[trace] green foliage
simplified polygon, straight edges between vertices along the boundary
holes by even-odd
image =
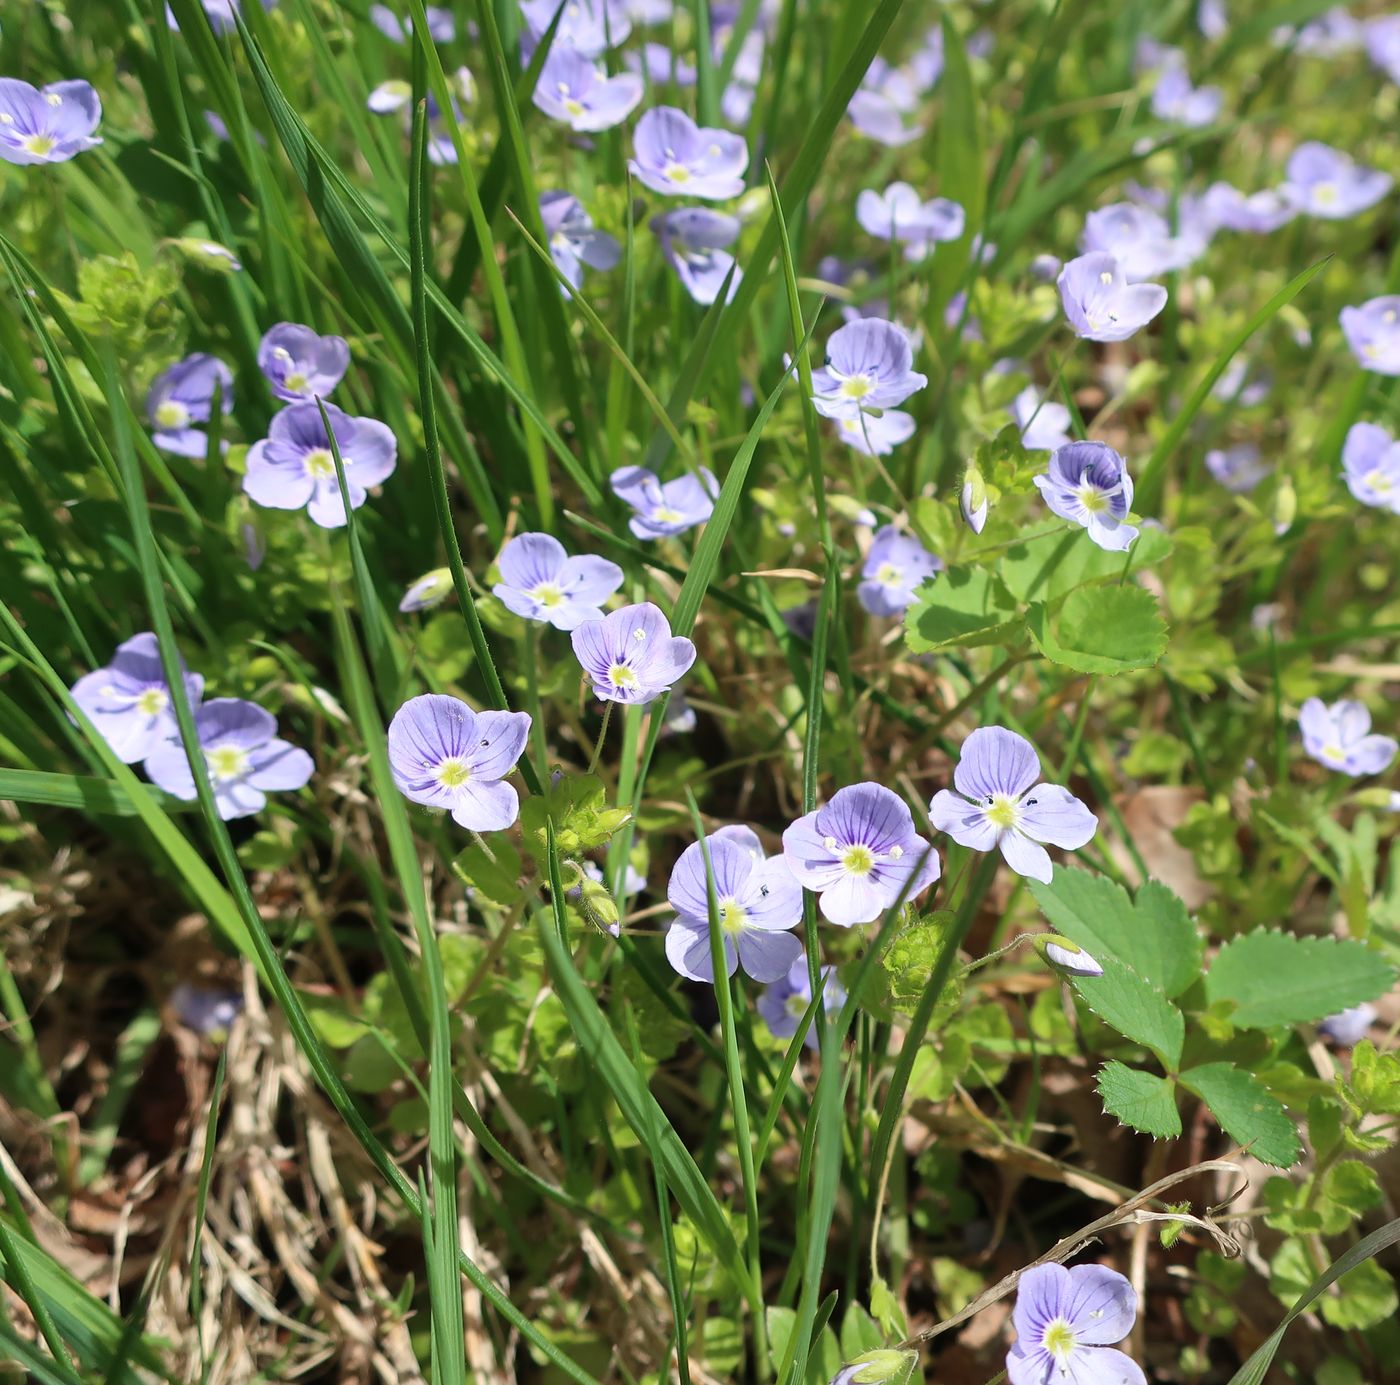
[[[1057,867],[1050,883],[1031,882],[1030,889],[1052,926],[1100,960],[1106,956],[1119,959],[1171,999],[1180,996],[1199,976],[1203,942],[1182,901],[1160,882],[1147,881],[1132,899],[1118,883],[1076,868]]]
[[[1169,1070],[1174,1069],[1181,1058],[1185,1034],[1185,1024],[1181,1011],[1169,1000],[1161,989],[1148,982],[1131,967],[1112,956],[1097,958],[1104,969],[1102,976],[1074,978],[1073,984],[1082,1003],[1098,1017],[1128,1039],[1151,1049]]]
[[[1206,977],[1206,993],[1212,1002],[1234,1004],[1228,1016],[1237,1027],[1264,1028],[1316,1020],[1380,995],[1394,983],[1395,969],[1363,944],[1326,938],[1305,938],[1268,930],[1258,930],[1225,943]]]
[[[1000,581],[989,570],[981,568],[952,568],[922,586],[904,616],[906,642],[914,652],[931,652],[951,648],[968,648],[1010,642],[1017,628],[1017,606]]]
[[[1027,627],[1037,648],[1051,661],[1082,673],[1114,675],[1156,665],[1167,645],[1167,629],[1152,595],[1142,588],[1130,585],[1082,588],[1071,593],[1054,615],[1044,603],[1033,604],[1027,614]]]
[[[546,821],[552,818],[559,851],[571,856],[601,848],[631,819],[630,809],[608,806],[606,789],[597,775],[563,776],[543,794],[529,797],[521,806],[521,821],[526,847],[538,862],[546,857]]]
[[[1284,1167],[1296,1163],[1303,1151],[1295,1126],[1283,1106],[1267,1092],[1253,1075],[1229,1063],[1217,1062],[1197,1066],[1180,1074],[1181,1084],[1204,1101],[1223,1129],[1264,1163]]]
[[[1096,1080],[1105,1111],[1124,1124],[1157,1138],[1174,1138],[1180,1135],[1182,1128],[1173,1085],[1169,1080],[1144,1071],[1132,1069],[1115,1060],[1107,1063],[1101,1068]]]

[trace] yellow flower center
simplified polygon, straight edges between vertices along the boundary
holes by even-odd
[[[307,475],[314,479],[326,479],[335,475],[335,468],[333,456],[329,449],[319,448],[306,453],[304,464]]]
[[[885,586],[894,586],[899,584],[901,577],[899,569],[893,564],[887,562],[880,566],[876,574],[876,581]]]
[[[1332,205],[1338,200],[1339,190],[1336,184],[1330,181],[1315,184],[1314,191],[1315,200],[1322,205]]]
[[[1074,1351],[1076,1344],[1076,1336],[1070,1324],[1064,1318],[1057,1318],[1047,1325],[1043,1334],[1042,1343],[1044,1349],[1052,1355],[1064,1360]]]
[[[22,147],[28,152],[37,156],[47,155],[55,146],[57,142],[53,137],[43,134],[34,134],[25,137],[22,142]]]
[[[873,870],[875,863],[874,855],[870,849],[863,845],[853,845],[846,849],[841,858],[843,867],[847,872],[856,875],[867,875]]]
[[[555,584],[543,581],[530,591],[529,595],[542,606],[549,610],[558,606],[564,601],[564,596],[560,588]]]
[[[719,926],[723,933],[731,936],[743,931],[747,925],[747,911],[733,899],[727,899],[719,906],[718,915]]]
[[[178,401],[166,400],[159,404],[155,411],[155,422],[161,429],[178,429],[187,426],[190,417],[188,409]]]
[[[291,372],[286,378],[284,383],[287,388],[294,391],[300,391],[305,389],[308,383],[308,379],[304,372]]]
[[[1345,750],[1339,744],[1330,744],[1323,747],[1321,753],[1324,758],[1338,764],[1344,763],[1347,757]]]
[[[1019,818],[1019,812],[1015,800],[1005,795],[994,795],[991,802],[984,809],[987,819],[998,828],[1005,829],[1015,827]]]
[[[800,992],[795,992],[787,998],[784,1009],[788,1015],[800,1019],[805,1013],[808,999]]]
[[[666,506],[660,506],[652,512],[654,520],[664,523],[674,523],[681,522],[683,517],[679,511]]]
[[[639,680],[635,672],[625,664],[615,663],[609,668],[609,678],[614,687],[621,689],[634,689],[640,686]]]
[[[136,707],[144,716],[155,717],[162,713],[168,705],[169,701],[168,694],[162,689],[149,689],[139,695],[136,701]]]
[[[1369,472],[1364,479],[1365,485],[1378,492],[1388,492],[1392,486],[1391,480],[1387,474],[1377,467]]]
[[[455,789],[467,783],[471,776],[471,770],[460,758],[454,757],[443,761],[435,770],[435,777],[444,788]]]
[[[857,375],[842,382],[841,393],[845,397],[858,400],[867,396],[872,392],[873,384],[866,375]]]
[[[1108,508],[1107,498],[1101,490],[1092,484],[1084,484],[1077,490],[1077,496],[1086,511],[1092,514],[1101,513]]]
[[[675,162],[671,162],[664,171],[664,176],[670,182],[680,185],[688,183],[691,178],[691,172],[687,167]]]
[[[247,772],[249,760],[247,752],[240,747],[232,746],[220,746],[205,753],[211,775],[217,780],[224,781],[238,778]]]

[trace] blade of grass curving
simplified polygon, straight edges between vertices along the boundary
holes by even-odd
[[[536,392],[503,273],[495,252],[494,239],[480,197],[474,169],[458,120],[447,118],[444,123],[456,154],[455,168],[467,200],[469,218],[482,249],[480,261],[500,340],[501,353],[508,368],[532,396]],[[415,91],[421,91],[421,77],[426,74],[427,85],[442,112],[452,112],[454,100],[429,30],[422,0],[410,0],[415,58]],[[541,524],[548,529],[553,521],[553,501],[547,465],[539,431],[528,416],[524,418],[523,438],[527,465]],[[426,127],[424,100],[416,98],[413,121]],[[430,170],[421,176],[431,178]]]
[[[1154,448],[1138,484],[1136,505],[1140,512],[1150,515],[1157,510],[1161,501],[1167,466],[1190,425],[1233,358],[1249,339],[1281,309],[1295,298],[1333,259],[1330,254],[1293,278],[1256,311],[1225,345]]]
[[[34,1344],[19,1337],[8,1324],[4,1316],[0,1316],[0,1357],[19,1365],[26,1373],[26,1379],[31,1379],[42,1385],[73,1385],[82,1379],[75,1374],[63,1372],[50,1357],[43,1355]]]
[[[514,89],[516,109],[531,111],[531,99],[564,13],[562,5],[556,12],[541,38],[528,64],[518,77]],[[509,154],[504,144],[498,142],[492,153],[485,172],[479,182],[481,199],[489,220],[493,222],[503,202],[510,175]],[[478,264],[480,243],[464,226],[445,290],[450,301],[457,302],[465,297]]]
[[[138,808],[115,782],[94,777],[64,773],[0,768],[0,799],[22,803],[80,809],[93,815],[137,816]],[[167,805],[179,803],[156,790],[151,796]]]
[[[596,311],[556,265],[545,248],[516,215],[507,208],[507,214],[520,231],[528,246],[547,268],[553,279],[564,288],[594,332],[607,347],[637,387],[643,398],[682,455],[687,466],[693,468],[697,463],[666,409],[639,370],[606,326]]]
[[[872,1187],[879,1188],[896,1128],[903,1119],[905,1095],[914,1065],[938,1003],[949,978],[959,950],[975,918],[978,907],[995,874],[1000,858],[997,853],[988,853],[979,864],[956,916],[946,935],[924,992],[905,1032],[899,1056],[883,1100],[881,1115],[871,1147],[868,1163]],[[872,1209],[872,1216],[880,1215],[877,1207]]]
[[[193,768],[197,797],[219,863],[251,941],[261,972],[314,1076],[350,1132],[413,1215],[421,1217],[422,1209],[414,1188],[367,1123],[316,1032],[285,969],[251,893],[226,825],[218,814],[183,681],[170,616],[158,570],[155,541],[144,491],[140,488],[129,434],[131,414],[117,383],[115,367],[109,355],[104,379],[113,417],[115,450],[123,473],[129,519],[152,628],[156,635],[182,744]],[[456,1251],[459,1268],[495,1310],[578,1385],[596,1385],[595,1380],[543,1334],[463,1251]]]
[[[677,1257],[670,1207],[670,1197],[660,1165],[651,1159],[658,1224],[662,1246],[662,1258],[666,1271],[668,1295],[672,1311],[677,1373],[681,1385],[691,1385],[687,1343],[687,1306],[683,1286],[683,1277]],[[639,1080],[645,1081],[642,1055],[634,1009],[624,998],[621,1008],[628,1043]],[[647,1131],[642,1143],[650,1148],[659,1138],[650,1110],[644,1112],[647,1122]],[[669,1378],[669,1361],[662,1364],[663,1377]]]
[[[542,910],[537,916],[537,928],[554,988],[567,1016],[581,1051],[612,1096],[627,1123],[645,1145],[678,1202],[738,1290],[747,1297],[750,1291],[750,1274],[722,1210],[703,1174],[647,1087],[639,1077],[589,989],[580,977],[566,942],[567,920],[564,908],[564,892],[552,819],[546,819],[552,919]]]
[[[203,1236],[217,1140],[217,1127],[226,1072],[227,1046],[221,1046],[218,1061],[210,1090],[209,1107],[204,1129],[204,1144],[195,1200],[190,1257],[188,1265],[190,1319],[195,1328],[200,1364],[200,1381],[207,1380],[207,1357],[202,1318],[203,1280],[201,1261]]]
[[[153,1008],[139,1010],[119,1037],[107,1084],[85,1137],[83,1153],[78,1165],[77,1178],[79,1185],[86,1187],[104,1171],[116,1140],[119,1124],[145,1067],[145,1059],[163,1031],[162,1019]]]
[[[1309,1308],[1323,1292],[1344,1275],[1391,1246],[1400,1243],[1400,1218],[1396,1218],[1360,1240],[1318,1276],[1286,1314],[1279,1325],[1231,1378],[1227,1385],[1263,1385],[1288,1329],[1297,1318]]]
[[[3,1264],[4,1280],[26,1305],[57,1366],[66,1380],[80,1383],[81,1377],[74,1368],[67,1346],[53,1319],[46,1301],[37,1288],[25,1260],[18,1252],[16,1239],[12,1233],[5,1217],[0,1216],[0,1260]],[[39,1254],[44,1253],[36,1246],[29,1248]]]
[[[500,142],[505,147],[521,202],[522,220],[536,240],[546,239],[533,165],[517,103],[517,90],[512,82],[492,0],[477,0],[480,32],[500,125]],[[565,403],[584,454],[584,465],[601,481],[585,409],[585,395],[591,391],[581,388],[579,374],[582,362],[576,360],[561,298],[553,289],[552,276],[537,265],[533,267],[538,295],[536,310],[540,314]],[[482,243],[482,266],[485,270],[493,248],[488,220],[482,210],[486,238]],[[423,13],[423,0],[409,0],[416,16]],[[482,205],[477,197],[472,214]],[[552,519],[552,505],[546,515]]]
[[[739,1165],[741,1190],[744,1201],[749,1281],[748,1298],[759,1378],[767,1379],[770,1368],[760,1253],[760,1232],[758,1208],[758,1178],[736,1024],[731,969],[727,967],[716,888],[709,847],[698,805],[689,787],[685,796],[702,858],[706,884],[710,952],[714,989],[725,1056],[725,1068]]]
[[[968,268],[974,238],[982,231],[987,192],[982,139],[984,124],[979,111],[979,98],[963,40],[947,9],[940,11],[945,66],[939,82],[942,109],[938,125],[938,147],[939,195],[959,203],[965,211],[965,231],[957,241],[937,246],[930,272],[932,295],[931,310],[938,321]]]
[[[99,1372],[112,1358],[123,1336],[122,1321],[110,1308],[39,1247],[16,1235],[10,1217],[0,1214],[0,1269],[6,1282],[24,1297],[20,1282],[27,1284],[51,1330],[61,1338],[55,1368],[70,1360],[65,1344],[82,1368]],[[162,1365],[154,1343],[142,1338],[128,1355],[140,1367],[169,1382],[173,1377]],[[62,1379],[70,1383],[82,1379],[70,1364]]]
[[[410,251],[412,326],[419,387],[419,405],[424,431],[424,445],[435,513],[454,588],[478,667],[484,676],[492,705],[499,710],[510,709],[467,578],[453,521],[441,451],[432,383],[427,294],[429,283],[426,260],[429,232],[429,185],[426,172],[426,130],[415,124],[412,181],[410,191]],[[542,787],[533,764],[526,758],[521,765],[522,776],[532,793],[541,793]]]
[[[771,212],[777,227],[777,237],[789,313],[791,337],[800,390],[808,470],[820,541],[828,563],[834,560],[832,536],[826,500],[826,488],[822,472],[821,441],[816,411],[812,401],[813,392],[807,330],[803,324],[796,270],[781,199],[770,165],[765,164]],[[813,321],[821,314],[819,307]]]
[[[415,926],[420,952],[428,1018],[429,1106],[428,1159],[431,1176],[431,1207],[424,1212],[433,1227],[428,1271],[433,1300],[432,1329],[434,1375],[441,1381],[462,1385],[466,1356],[462,1297],[456,1256],[458,1241],[456,1140],[453,1125],[453,1079],[451,1025],[441,955],[428,910],[421,872],[403,803],[392,777],[372,695],[366,698],[363,686],[356,686],[354,702],[361,734],[371,749],[372,774],[401,891]],[[378,605],[359,542],[344,466],[334,435],[326,428],[345,512],[362,625],[372,619]],[[338,638],[345,663],[359,663],[342,603],[333,600]],[[426,122],[418,118],[418,143],[425,141]]]

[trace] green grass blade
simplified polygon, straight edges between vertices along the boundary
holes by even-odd
[[[1233,358],[1252,336],[1300,293],[1331,261],[1330,255],[1298,274],[1259,308],[1227,343],[1199,381],[1186,402],[1155,447],[1138,483],[1136,506],[1141,513],[1152,515],[1160,506],[1167,467],[1195,417]]]
[[[627,1057],[590,990],[579,975],[565,940],[564,888],[553,838],[553,823],[547,820],[549,847],[548,869],[553,918],[541,912],[536,921],[547,967],[557,995],[567,1015],[580,1049],[612,1096],[628,1124],[647,1145],[649,1155],[664,1174],[671,1191],[740,1293],[748,1292],[750,1274],[715,1195],[687,1149]]]
[[[1276,1329],[1255,1351],[1244,1364],[1231,1378],[1227,1385],[1264,1385],[1287,1330],[1297,1318],[1309,1308],[1323,1292],[1344,1275],[1400,1241],[1400,1217],[1387,1223],[1355,1244],[1319,1275],[1286,1314]]]

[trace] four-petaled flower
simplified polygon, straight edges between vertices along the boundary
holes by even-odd
[[[1009,1385],[1147,1385],[1144,1373],[1130,1357],[1110,1346],[1129,1335],[1137,1314],[1137,1295],[1126,1277],[1105,1267],[1089,1264],[1068,1269],[1055,1263],[1032,1267],[1021,1275],[1013,1318],[1017,1338],[1005,1359]]]
[[[267,438],[252,445],[247,455],[243,489],[257,504],[279,509],[306,509],[311,520],[322,527],[335,529],[347,522],[328,433],[319,412],[323,406],[342,459],[351,508],[358,509],[366,501],[368,488],[383,482],[396,468],[395,436],[385,424],[370,418],[349,416],[333,404],[291,404],[273,418]]]
[[[1299,146],[1289,158],[1280,192],[1286,201],[1302,213],[1326,219],[1348,219],[1370,208],[1389,192],[1393,181],[1388,174],[1358,164],[1347,155],[1322,143],[1310,141]]]
[[[1388,431],[1376,424],[1361,422],[1351,426],[1345,439],[1342,455],[1344,481],[1353,496],[1363,504],[1400,514],[1400,446]]]
[[[897,795],[878,783],[866,782],[839,789],[825,806],[795,821],[783,834],[783,853],[800,884],[818,893],[821,912],[829,921],[842,927],[871,922],[902,899],[908,904],[940,876],[939,860],[927,841],[915,832],[911,811]]]
[[[1002,727],[991,726],[974,730],[964,742],[954,776],[956,791],[941,789],[930,802],[930,821],[964,847],[984,852],[999,848],[1004,859],[1017,873],[1049,884],[1052,878],[1052,862],[1042,843],[1073,850],[1088,844],[1097,830],[1097,817],[1063,786],[1041,782],[1039,760],[1033,745],[1023,737]]]
[[[1306,700],[1300,710],[1299,725],[1307,755],[1331,770],[1353,776],[1376,774],[1385,770],[1397,754],[1397,741],[1392,737],[1371,733],[1372,719],[1369,710],[1359,701],[1343,699],[1329,706],[1316,696]]]
[[[350,354],[348,342],[338,335],[321,336],[308,326],[289,322],[281,322],[270,328],[261,341],[258,352],[258,364],[277,398],[293,403],[313,401],[317,397],[327,397],[342,380],[349,366]]]
[[[555,44],[543,66],[533,94],[534,104],[547,115],[579,132],[600,132],[620,124],[640,102],[643,94],[643,80],[632,72],[610,76],[592,60],[576,49]]]
[[[94,88],[84,80],[64,80],[39,88],[15,78],[0,78],[0,159],[18,165],[62,162],[103,142],[93,134],[102,116],[101,102]]]
[[[704,845],[708,849],[717,917],[727,975],[733,975],[738,966],[758,981],[771,982],[784,975],[803,952],[801,940],[790,931],[802,918],[802,891],[782,857],[756,862],[748,851],[732,841],[710,836]],[[667,958],[678,973],[696,981],[714,981],[709,931],[709,894],[701,842],[690,844],[675,863],[668,886],[668,899],[677,914],[664,939]]]
[[[1384,295],[1370,300],[1357,307],[1344,307],[1340,313],[1340,323],[1348,344],[1360,365],[1365,369],[1389,376],[1400,376],[1400,295]]]
[[[256,813],[266,805],[266,792],[300,789],[309,781],[315,766],[309,753],[276,736],[276,717],[256,704],[238,698],[216,698],[195,709],[195,728],[219,816],[226,821]],[[144,768],[151,782],[176,797],[189,802],[197,797],[195,774],[181,740],[169,739],[154,749],[146,758]]]
[[[832,421],[841,440],[857,451],[868,456],[883,456],[891,454],[895,447],[909,440],[916,432],[916,421],[910,413],[896,409],[887,409],[878,415],[862,411],[850,416],[835,417]]]
[[[913,536],[887,524],[875,533],[862,569],[863,580],[857,587],[858,598],[865,609],[875,616],[898,616],[912,603],[916,591],[926,578],[943,568],[943,562],[929,551]]]
[[[1028,386],[1015,397],[1012,412],[1021,434],[1022,445],[1028,450],[1053,450],[1072,441],[1068,431],[1071,421],[1070,412],[1065,405],[1049,400],[1042,400],[1034,386]]]
[[[1133,501],[1133,485],[1123,458],[1105,443],[1086,441],[1067,442],[1052,453],[1047,472],[1032,478],[1049,508],[1059,516],[1084,526],[1094,544],[1109,551],[1126,551],[1140,531],[1124,521]]]
[[[710,200],[726,200],[738,196],[744,189],[743,175],[750,159],[744,138],[723,129],[698,127],[683,111],[670,107],[655,107],[644,112],[634,131],[634,156],[628,165],[634,175],[648,188],[666,195],[684,195]]]
[[[233,408],[233,376],[227,365],[208,353],[194,353],[169,367],[154,380],[147,395],[146,411],[154,430],[153,441],[163,450],[185,457],[202,458],[207,453],[208,439],[203,429],[194,425],[207,423],[210,417],[216,388],[221,398],[221,412],[226,415]]]
[[[806,957],[799,955],[786,974],[767,987],[757,999],[756,1008],[775,1038],[788,1039],[794,1035],[812,999],[811,981]],[[835,966],[827,965],[820,968],[819,983],[822,989],[821,1009],[825,1012],[840,1011],[848,994],[839,981]],[[804,1034],[804,1045],[815,1051],[819,1047],[818,1027],[814,1021]]]
[[[616,469],[609,478],[613,492],[636,512],[629,521],[630,530],[640,539],[653,539],[677,535],[709,519],[719,490],[718,484],[712,472],[702,467],[663,484],[649,469],[633,466]]]
[[[1126,340],[1159,314],[1167,301],[1167,292],[1161,285],[1146,283],[1129,284],[1122,267],[1113,255],[1100,252],[1086,254],[1067,262],[1058,276],[1057,283],[1066,315],[1076,335],[1094,341],[1107,342]]]
[[[514,824],[520,807],[516,789],[505,781],[523,752],[532,722],[528,713],[472,710],[464,701],[448,695],[428,694],[411,698],[399,708],[388,727],[387,748],[392,775],[401,793],[411,801],[447,811],[460,826],[478,832],[501,830]]]
[[[560,541],[545,533],[525,533],[512,538],[501,551],[497,564],[501,580],[493,588],[493,593],[509,610],[530,620],[549,623],[559,630],[571,631],[586,620],[603,620],[602,604],[622,585],[624,575],[620,567],[606,559],[590,555],[569,556]]]
[[[571,636],[574,652],[600,700],[641,705],[653,701],[680,679],[696,660],[695,646],[688,638],[673,636],[665,614],[651,602],[622,607],[601,619],[587,620],[574,629]]]
[[[827,365],[812,373],[813,402],[818,412],[832,419],[856,418],[862,411],[891,409],[927,385],[927,377],[912,370],[913,354],[909,335],[894,322],[876,318],[863,318],[840,327],[827,342]]]
[[[658,214],[647,224],[660,243],[663,256],[677,275],[686,291],[695,302],[708,306],[715,301],[735,264],[734,257],[726,251],[739,237],[742,225],[737,218],[705,207],[682,207]],[[726,301],[732,300],[743,276],[736,268],[728,288]]]
[[[602,270],[613,269],[621,259],[621,246],[613,236],[596,229],[590,216],[576,197],[566,192],[557,190],[542,193],[539,200],[540,212],[551,258],[569,283],[575,288],[582,287],[584,266]]]
[[[1086,215],[1080,246],[1086,254],[1106,254],[1116,259],[1126,282],[1135,283],[1187,266],[1199,248],[1182,237],[1172,235],[1166,219],[1157,211],[1124,201],[1098,209]]]
[[[942,197],[924,201],[909,183],[894,182],[881,193],[867,188],[859,194],[856,204],[857,222],[871,235],[881,239],[897,241],[905,245],[906,258],[912,261],[924,259],[932,243],[957,241],[964,233],[966,219],[963,206]]]
[[[527,65],[538,43],[558,13],[562,10],[551,51],[575,50],[591,59],[599,58],[609,49],[621,45],[630,35],[632,24],[627,0],[521,0],[520,9],[526,24],[526,32],[522,37],[522,65]]]
[[[163,673],[156,636],[148,631],[135,635],[119,645],[110,664],[80,678],[71,689],[74,699],[121,761],[130,764],[144,759],[168,738],[179,734],[168,685]],[[183,672],[185,691],[191,706],[199,705],[205,679],[196,673]]]

